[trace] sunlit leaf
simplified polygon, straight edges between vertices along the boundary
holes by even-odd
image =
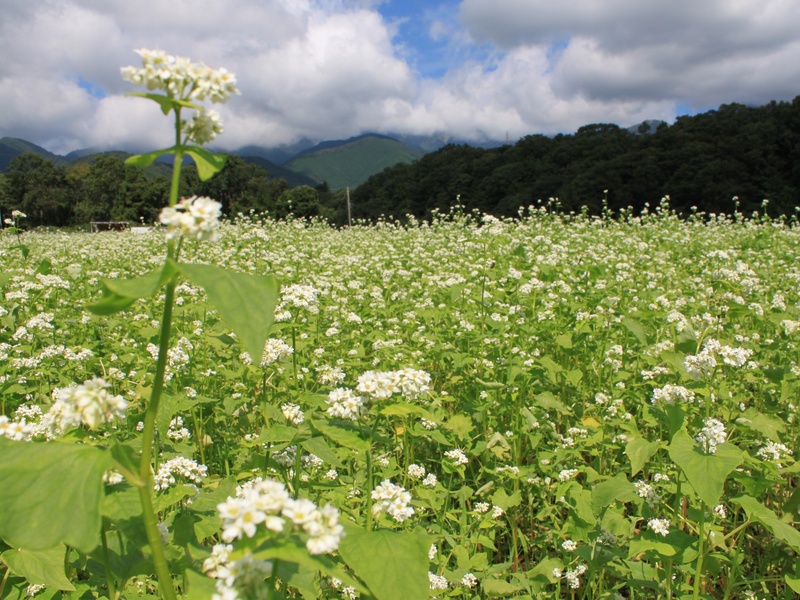
[[[715,506],[723,492],[725,482],[728,476],[743,460],[742,451],[733,444],[724,443],[717,445],[715,454],[705,454],[694,442],[683,427],[675,434],[669,447],[669,454],[673,461],[679,466],[698,495],[708,506]]]
[[[732,499],[733,502],[741,506],[745,511],[750,520],[759,522],[777,538],[787,544],[796,552],[800,553],[800,531],[780,519],[776,514],[753,497],[746,495],[742,495]]]
[[[616,476],[601,482],[592,487],[591,496],[592,509],[595,515],[600,516],[602,510],[617,501],[625,502],[630,501],[635,499],[637,495],[635,486],[628,479],[624,473],[618,473]]]
[[[172,277],[177,273],[175,263],[168,261],[161,267],[141,277],[130,279],[108,279],[103,281],[103,294],[100,300],[86,305],[87,310],[99,315],[110,315],[125,309],[139,299],[152,296]]]
[[[195,163],[198,171],[198,175],[202,182],[209,179],[224,167],[227,157],[222,154],[215,154],[201,147],[196,146],[192,146],[185,149],[185,153],[191,157]]]
[[[65,575],[65,560],[66,548],[62,543],[54,547],[42,550],[30,550],[22,548],[6,550],[0,557],[14,575],[23,577],[31,584],[42,584],[59,590],[72,591],[76,589]]]
[[[187,278],[204,289],[210,302],[219,312],[223,320],[235,333],[256,364],[260,363],[271,326],[273,322],[279,287],[274,275],[260,276],[231,271],[211,265],[181,263],[180,270]]]
[[[645,465],[649,460],[657,451],[660,445],[659,441],[648,441],[641,437],[635,437],[626,444],[625,453],[629,458],[631,465],[631,476],[635,475],[642,470]]]
[[[200,106],[187,101],[170,97],[162,94],[158,94],[139,92],[131,92],[124,95],[131,97],[139,97],[149,99],[157,103],[162,111],[165,115],[174,110],[184,107],[196,110],[201,110]]]
[[[428,552],[432,541],[426,534],[383,530],[367,531],[356,528],[347,528],[347,534],[340,542],[339,552],[346,563],[367,585],[377,600],[396,600],[423,599],[428,597]]]
[[[99,543],[99,533],[102,519],[100,509],[103,496],[102,476],[112,465],[110,453],[96,447],[55,442],[37,443],[22,443],[0,438],[0,536],[12,545],[32,550],[50,549],[62,542],[88,553]]]

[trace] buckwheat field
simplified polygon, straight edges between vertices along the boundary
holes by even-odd
[[[0,393],[0,526],[3,598],[185,597],[190,598],[642,598],[795,598],[800,591],[797,472],[800,309],[800,231],[796,220],[702,214],[680,220],[664,202],[655,212],[609,218],[557,214],[530,206],[512,221],[454,211],[425,222],[387,222],[336,229],[322,223],[244,215],[220,225],[213,241],[181,240],[181,263],[170,261],[164,231],[87,234],[37,231],[0,235]]]

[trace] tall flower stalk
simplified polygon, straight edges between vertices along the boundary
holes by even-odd
[[[171,148],[133,157],[128,162],[146,167],[160,156],[169,152],[174,158],[169,203],[160,214],[160,222],[168,227],[166,265],[177,263],[183,236],[212,240],[216,239],[221,205],[207,198],[192,198],[179,200],[180,174],[184,156],[190,155],[197,165],[201,179],[207,179],[224,166],[224,157],[217,157],[199,147],[222,132],[222,124],[216,112],[208,110],[194,103],[209,98],[214,102],[224,102],[237,91],[234,76],[223,69],[215,70],[202,64],[191,63],[188,59],[167,54],[159,50],[137,50],[142,58],[143,67],[126,67],[122,69],[123,77],[135,84],[165,93],[130,94],[150,99],[158,103],[165,115],[174,114],[175,144]],[[159,337],[159,349],[153,385],[144,420],[141,461],[136,482],[142,506],[146,532],[159,582],[161,596],[169,600],[177,597],[165,554],[153,501],[154,487],[152,463],[156,421],[164,385],[178,271],[170,272],[165,267],[166,283],[164,304]],[[183,109],[195,110],[192,122],[182,119]]]

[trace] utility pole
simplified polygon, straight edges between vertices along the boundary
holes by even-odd
[[[351,217],[351,209],[350,196],[349,187],[346,187],[346,198],[347,208],[348,222],[348,226],[352,226]]]

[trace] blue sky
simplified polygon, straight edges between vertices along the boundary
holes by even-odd
[[[124,95],[134,89],[120,77],[120,67],[139,63],[136,48],[157,48],[235,72],[242,94],[219,108],[226,130],[215,145],[222,150],[247,145],[276,146],[307,138],[318,140],[346,138],[366,132],[433,135],[478,142],[537,134],[571,133],[588,123],[609,122],[628,127],[649,118],[666,120],[734,102],[757,105],[773,100],[790,101],[800,92],[800,4],[795,0],[526,0],[148,0],[2,0],[0,10],[0,136],[23,137],[59,154],[86,147],[140,149],[170,144],[169,126],[154,105]]]

